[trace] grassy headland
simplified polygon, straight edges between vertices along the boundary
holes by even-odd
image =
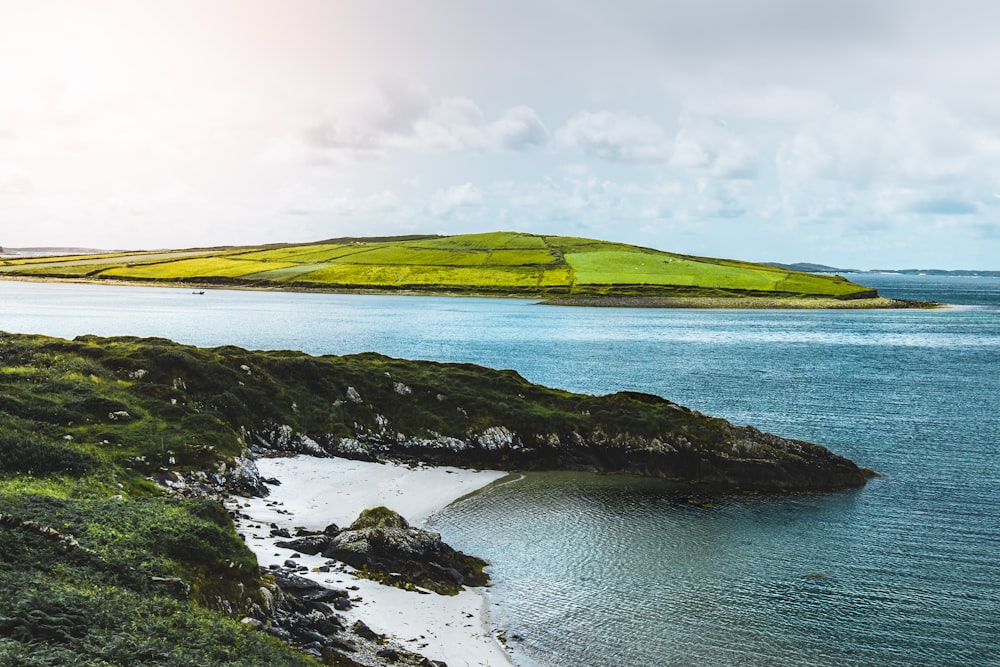
[[[809,274],[772,266],[729,260],[687,256],[623,244],[579,238],[504,232],[469,235],[334,239],[310,244],[243,247],[12,259],[0,260],[0,277],[37,278],[308,290],[538,297],[573,305],[576,298],[609,305],[673,307],[682,301],[685,307],[712,306],[712,299],[742,300],[737,307],[765,307],[797,301],[797,307],[834,307],[852,301],[851,307],[892,307],[873,290],[836,276]]]
[[[694,412],[659,397],[626,392],[602,397],[579,395],[531,384],[512,371],[496,371],[470,365],[404,361],[373,354],[315,357],[296,352],[254,352],[234,347],[196,348],[158,339],[80,337],[74,340],[0,333],[0,664],[305,665],[313,660],[237,620],[247,616],[267,627],[279,594],[237,534],[218,497],[236,490],[253,491],[247,451],[299,451],[371,459],[389,456],[477,467],[619,470],[673,478],[680,488],[735,490],[830,489],[863,485],[868,472],[818,446],[785,439]],[[326,664],[354,664],[345,658],[330,656]]]

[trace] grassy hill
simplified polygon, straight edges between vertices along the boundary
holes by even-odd
[[[266,287],[296,290],[373,291],[525,296],[547,298],[720,298],[775,297],[784,299],[869,300],[877,296],[874,291],[838,276],[814,275],[762,264],[688,256],[618,243],[579,238],[503,232],[455,236],[425,236],[335,239],[308,244],[83,255],[42,258],[8,259],[0,262],[0,276]]]
[[[659,397],[626,392],[604,396],[580,395],[534,385],[514,373],[469,365],[406,361],[373,354],[315,357],[291,351],[255,352],[233,347],[197,348],[159,339],[81,337],[71,340],[0,332],[0,665],[302,666],[321,664],[279,642],[238,619],[251,616],[272,629],[281,592],[236,533],[227,511],[211,496],[242,488],[238,460],[248,445],[293,452],[304,443],[353,458],[397,457],[478,467],[615,470],[669,477],[685,494],[724,490],[811,490],[863,485],[870,473],[816,445],[786,439],[697,413]],[[328,655],[323,664],[357,665],[352,658]]]

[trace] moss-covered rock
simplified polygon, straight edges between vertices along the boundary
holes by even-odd
[[[325,557],[340,560],[360,570],[364,575],[382,582],[407,588],[416,586],[443,594],[456,594],[465,586],[480,586],[488,584],[488,576],[484,570],[487,563],[481,559],[457,551],[442,541],[440,534],[409,526],[405,518],[384,506],[365,510],[351,526],[330,538],[322,553]]]

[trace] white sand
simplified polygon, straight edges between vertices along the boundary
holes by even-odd
[[[341,527],[349,526],[363,509],[383,505],[403,515],[412,525],[419,525],[444,506],[506,475],[497,471],[473,471],[447,467],[421,467],[300,456],[256,460],[263,478],[277,478],[282,484],[270,487],[269,498],[240,499],[240,512],[250,517],[236,523],[261,565],[282,564],[296,552],[273,546],[280,538],[269,537],[271,523],[291,530],[296,527],[321,530],[332,522]],[[483,593],[471,588],[454,597],[405,591],[353,576],[350,567],[342,566],[325,573],[311,571],[327,562],[322,556],[301,554],[295,560],[311,570],[297,573],[325,585],[352,590],[352,599],[360,598],[351,610],[341,613],[350,625],[358,618],[379,634],[386,634],[404,646],[431,659],[444,661],[451,667],[477,666],[492,667],[512,665],[507,653],[492,634]]]

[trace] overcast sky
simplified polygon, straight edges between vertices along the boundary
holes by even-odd
[[[682,253],[763,261],[811,261],[850,268],[1000,268],[1000,4],[986,0],[702,0],[696,1],[486,0],[232,0],[0,0],[0,245],[138,248],[310,241],[339,236],[512,230],[617,240]]]

